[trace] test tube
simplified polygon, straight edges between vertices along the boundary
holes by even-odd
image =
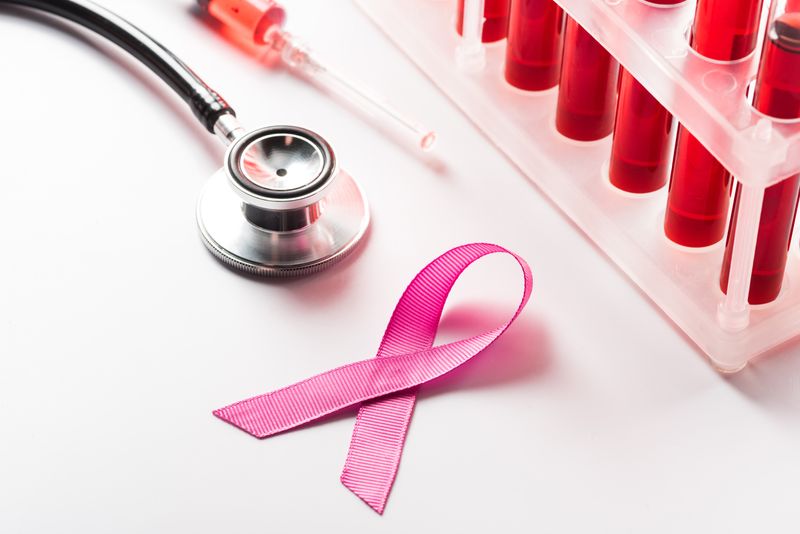
[[[562,58],[564,22],[563,10],[552,0],[512,0],[509,23],[505,68],[505,78],[512,86],[529,91],[539,91],[549,89],[558,84]]]
[[[609,167],[609,180],[616,187],[627,192],[641,194],[656,191],[666,184],[669,171],[673,125],[672,115],[624,68],[621,73],[616,116]]]
[[[506,37],[507,33],[510,5],[510,0],[484,0],[484,20],[482,34],[482,42],[487,43],[496,42],[501,40]],[[464,20],[465,3],[472,0],[458,0],[458,6],[456,20],[456,27],[457,31],[461,36]]]
[[[732,179],[729,173],[699,141],[683,127],[679,125],[664,225],[666,236],[673,242],[688,247],[706,247],[719,242],[724,236],[727,221]],[[701,55],[720,62],[742,59],[754,51],[757,42],[762,0],[698,0],[691,38],[691,47]]]
[[[784,0],[776,0],[771,7],[770,20],[764,44],[753,96],[753,105],[760,112],[779,119],[800,119],[800,1],[791,6]],[[793,175],[766,189],[764,193],[748,300],[752,304],[764,304],[774,301],[778,296],[782,287],[797,209],[800,190],[800,175]],[[741,184],[736,192],[720,280],[721,290],[727,291],[734,245],[741,192]],[[792,12],[786,8],[799,10]]]
[[[673,117],[627,70],[622,69],[619,84],[619,92],[609,168],[609,180],[616,187],[626,192],[642,194],[656,191],[665,185],[668,177],[673,127]],[[653,4],[668,5],[681,3],[685,0],[650,0]]]
[[[563,135],[571,139],[582,141],[590,141],[603,138],[612,133],[614,120],[616,92],[619,66],[616,60],[584,29],[572,17],[567,17],[556,117],[556,128]]]

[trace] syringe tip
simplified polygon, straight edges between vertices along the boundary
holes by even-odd
[[[435,145],[437,140],[437,136],[434,131],[430,131],[421,138],[420,143],[420,147],[423,151],[427,152],[433,149]]]

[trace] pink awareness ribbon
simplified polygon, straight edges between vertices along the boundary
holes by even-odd
[[[457,247],[436,259],[420,272],[407,288],[395,309],[375,358],[350,363],[283,388],[238,402],[212,412],[218,417],[258,438],[265,438],[288,430],[354,405],[361,404],[341,479],[342,483],[378,513],[382,514],[397,472],[407,431],[415,403],[417,386],[446,374],[477,355],[498,339],[523,310],[532,293],[532,275],[528,264],[519,256],[497,245],[478,243]],[[506,253],[514,257],[522,269],[524,280],[524,292],[519,306],[511,319],[488,332],[455,342],[433,347],[437,329],[446,300],[455,282],[467,267],[480,258],[493,253]]]

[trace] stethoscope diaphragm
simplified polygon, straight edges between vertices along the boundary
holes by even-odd
[[[237,138],[228,148],[224,167],[213,176],[202,192],[197,206],[197,220],[204,243],[215,256],[227,265],[250,274],[275,277],[296,276],[316,272],[341,260],[354,250],[366,233],[370,218],[367,202],[363,193],[353,178],[339,168],[332,148],[320,135],[305,129],[289,126],[273,126],[252,131]]]

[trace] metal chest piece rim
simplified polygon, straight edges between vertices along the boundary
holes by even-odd
[[[362,190],[353,178],[339,169],[333,149],[321,136],[309,130],[292,126],[272,126],[251,131],[236,139],[227,150],[224,167],[212,177],[203,190],[197,204],[197,220],[203,243],[214,256],[228,266],[252,275],[272,277],[300,276],[317,272],[342,260],[357,247],[365,235],[370,221],[368,205]]]

